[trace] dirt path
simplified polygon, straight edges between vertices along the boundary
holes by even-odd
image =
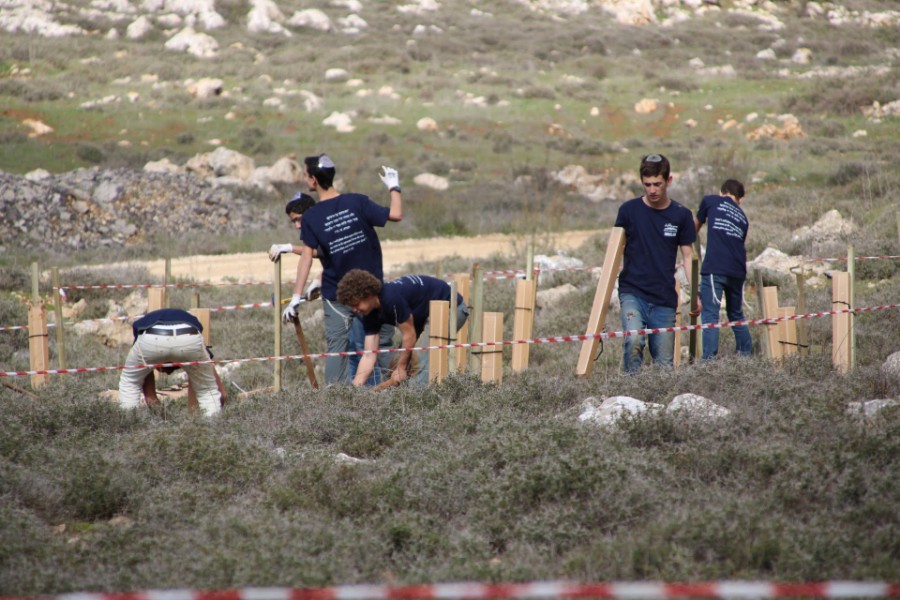
[[[382,242],[385,273],[389,275],[400,275],[404,266],[411,262],[434,261],[454,255],[469,259],[485,258],[498,253],[505,255],[523,255],[530,237],[523,235],[490,234],[476,237],[452,237],[391,241]],[[200,255],[171,259],[171,273],[174,278],[182,278],[203,282],[220,283],[226,281],[244,282],[270,280],[273,275],[273,267],[264,249],[258,252],[223,255]],[[543,248],[550,248],[552,253],[561,250],[572,251],[601,230],[586,230],[541,235],[536,241],[536,252],[540,253]],[[165,261],[161,259],[148,261],[133,261],[95,266],[96,269],[137,264],[145,266],[153,276],[163,278],[165,273]],[[293,281],[298,258],[295,254],[283,257],[282,276],[284,281]],[[314,261],[313,274],[319,271],[319,262]]]

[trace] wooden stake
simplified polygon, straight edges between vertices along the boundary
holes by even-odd
[[[458,318],[458,298],[457,285],[455,279],[449,282],[450,288],[449,315],[448,316],[448,344],[452,346],[457,343]],[[458,366],[456,362],[458,349],[452,347],[447,354],[447,367],[448,373],[454,373],[458,371]]]
[[[67,369],[67,361],[64,334],[63,312],[62,308],[63,300],[63,296],[60,292],[59,271],[58,267],[53,267],[52,272],[55,316],[56,322],[56,341],[59,369]]]
[[[273,304],[274,336],[274,356],[282,356],[282,350],[281,309],[281,263],[280,257],[274,262],[273,277]],[[273,388],[276,393],[281,392],[282,372],[282,360],[275,360],[273,367]]]
[[[167,288],[161,287],[152,287],[148,289],[148,313],[157,310],[165,308],[167,303],[166,296],[167,298]]]
[[[309,356],[310,354],[300,320],[299,316],[293,320],[294,329],[303,354],[305,355],[303,359],[309,381],[313,389],[319,389],[318,385],[313,362]]]
[[[42,302],[31,304],[28,313],[28,324],[30,371],[41,371],[49,369],[49,347],[46,307]],[[38,388],[49,381],[49,375],[31,375],[31,384],[33,388]]]
[[[692,313],[696,311],[698,306],[698,292],[699,268],[699,250],[692,255],[691,266],[690,299],[690,310]],[[699,357],[698,329],[689,331],[689,364],[694,363]],[[689,314],[689,321],[690,325],[696,325],[699,317]],[[696,245],[699,249],[699,240]]]
[[[164,283],[165,287],[163,289],[167,291],[172,279],[171,258],[167,257],[165,260]],[[167,293],[163,295],[163,307],[170,308],[170,299]]]
[[[775,324],[765,325],[766,329],[766,334],[768,354],[768,358],[780,362],[783,356],[783,347],[780,341],[777,323]],[[778,317],[778,288],[773,286],[763,288],[763,315],[765,319],[772,319]]]
[[[470,329],[469,323],[471,322],[472,307],[469,303],[469,293],[471,280],[469,274],[456,274],[454,280],[458,293],[469,306],[470,312],[470,317],[465,325],[457,329],[456,335],[457,343],[464,344],[468,342],[468,333]],[[453,355],[451,352],[451,363],[450,367],[453,372],[465,372],[467,361],[467,354],[465,348],[460,348],[456,350],[455,361],[452,357]]]
[[[805,356],[809,355],[809,346],[808,325],[805,319],[796,320],[797,328],[797,334],[798,350],[801,356]],[[806,314],[805,285],[805,275],[799,272],[795,274],[798,290],[797,305],[796,309],[798,314]]]
[[[448,344],[450,338],[449,333],[449,301],[431,300],[429,306],[429,319],[428,323],[429,333],[428,346],[444,346]],[[448,352],[446,348],[429,350],[429,373],[428,378],[429,382],[440,382],[445,378],[448,372]]]
[[[531,339],[533,332],[535,308],[534,304],[536,280],[516,280],[514,315],[513,340]],[[527,369],[529,364],[530,344],[514,344],[512,348],[511,368],[513,372],[519,372]]]
[[[855,250],[853,244],[848,244],[847,257],[847,271],[849,278],[849,284],[848,307],[851,308],[855,307]],[[850,366],[851,370],[855,369],[856,363],[856,347],[855,324],[854,314],[850,313],[850,319],[849,338]]]
[[[481,363],[481,378],[482,382],[502,383],[503,371],[502,367],[503,347],[498,345],[481,348],[484,352],[480,353]],[[497,312],[484,312],[484,325],[482,338],[483,342],[493,342],[502,341],[503,335],[503,313]]]
[[[621,264],[625,241],[625,233],[622,227],[614,227],[611,231],[610,237],[594,298],[592,309],[586,329],[586,335],[594,336],[600,333],[605,323],[612,292]],[[576,377],[586,377],[590,375],[599,341],[596,337],[583,342],[576,368]]]
[[[785,320],[778,323],[778,335],[782,351],[782,357],[797,354],[798,350],[796,320]],[[777,314],[779,318],[795,316],[797,314],[795,307],[777,307]]]
[[[472,298],[472,302],[470,306],[470,312],[469,343],[478,343],[482,341],[483,305],[483,270],[476,264],[474,269],[471,294]],[[480,373],[482,369],[481,356],[482,347],[472,348],[469,354],[469,370],[473,373]]]
[[[832,315],[832,360],[834,368],[845,375],[851,369],[850,340],[851,318],[850,312]],[[850,275],[845,272],[834,272],[832,276],[832,310],[843,310],[850,307]]]
[[[754,274],[754,279],[758,305],[758,315],[765,315],[764,285],[761,272],[757,270]],[[767,357],[771,358],[771,354],[769,350],[768,337],[767,333],[759,336],[760,346],[760,354]],[[769,326],[764,326],[764,331],[768,332]]]

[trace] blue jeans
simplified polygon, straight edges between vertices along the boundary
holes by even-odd
[[[742,311],[744,279],[721,275],[707,274],[702,275],[700,289],[701,301],[703,306],[701,316],[703,324],[718,323],[722,302],[725,303],[728,321],[741,321],[745,319]],[[707,360],[713,358],[717,355],[719,342],[719,328],[702,329],[702,340],[703,348],[702,359]],[[732,326],[736,344],[736,352],[741,355],[750,355],[752,351],[752,343],[748,325]]]
[[[362,323],[352,312],[349,307],[337,302],[323,299],[325,333],[328,353],[345,352],[362,350],[364,337]],[[327,385],[335,383],[352,383],[351,364],[351,358],[355,360],[352,367],[354,375],[359,361],[359,357],[336,356],[325,358],[325,380]],[[380,347],[385,348],[392,347],[394,327],[390,325],[384,325],[381,330]],[[379,367],[390,363],[390,353],[379,354]],[[369,384],[374,380],[370,377]],[[376,369],[377,374],[381,369]]]
[[[632,330],[673,327],[675,323],[676,309],[671,307],[655,305],[634,294],[620,293],[621,321],[624,330]],[[644,349],[649,337],[649,349],[653,362],[671,368],[674,363],[674,352],[675,332],[666,332],[648,335],[626,336],[624,342],[623,368],[626,373],[637,373],[643,364]]]

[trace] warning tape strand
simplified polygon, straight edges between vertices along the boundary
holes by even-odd
[[[230,359],[152,364],[127,367],[123,365],[113,366],[24,371],[0,371],[0,377],[67,374],[123,370],[130,369],[180,367],[196,365],[280,361],[304,359],[315,359],[398,352],[491,347],[525,344],[541,344],[591,341],[597,339],[603,340],[655,334],[741,326],[773,325],[780,322],[847,314],[866,313],[899,308],[900,304],[890,304],[878,306],[850,308],[772,318],[655,328],[586,334],[557,336],[512,340],[460,343],[408,348],[384,348],[384,349],[287,355]]]
[[[695,598],[749,599],[812,598],[894,598],[900,596],[900,583],[876,581],[767,582],[763,581],[726,581],[709,582],[675,582],[641,581],[582,583],[566,581],[554,581],[515,583],[487,583],[469,582],[426,584],[399,586],[372,584],[350,585],[315,588],[251,587],[222,590],[167,589],[120,593],[81,592],[31,598],[65,600],[483,600],[504,599],[529,600],[596,598],[627,600],[661,600]],[[14,598],[0,596],[0,600],[29,600],[23,596]]]

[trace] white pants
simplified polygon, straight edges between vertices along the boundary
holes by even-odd
[[[142,387],[145,378],[153,369],[149,367],[138,367],[142,365],[176,362],[206,361],[210,359],[201,334],[167,335],[158,335],[145,332],[138,336],[127,357],[119,382],[119,402],[122,409],[136,408],[140,405],[143,395]],[[215,378],[214,366],[210,364],[202,365],[187,365],[183,367],[194,390],[201,410],[205,416],[216,415],[221,409],[220,393]],[[154,328],[182,328],[186,325],[155,325]]]

